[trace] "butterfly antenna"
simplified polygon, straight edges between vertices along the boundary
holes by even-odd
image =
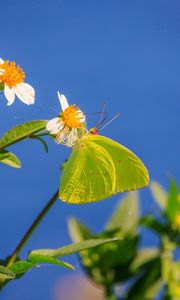
[[[96,112],[87,113],[86,115],[95,115],[100,114],[101,116],[102,112],[103,111],[99,112],[98,111]]]
[[[105,112],[106,106],[106,101],[104,101],[104,103],[100,118],[99,122],[96,128],[98,130],[101,124],[105,121],[107,117],[107,113]],[[103,119],[104,114],[105,116]]]
[[[113,121],[117,118],[119,117],[120,113],[117,114],[107,123],[102,127],[99,129],[101,130],[105,128],[107,126]]]

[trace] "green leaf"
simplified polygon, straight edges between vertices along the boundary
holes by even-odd
[[[11,266],[10,265],[9,270],[16,274],[17,275],[22,274],[33,268],[37,268],[37,266],[36,265],[31,263],[31,262],[21,260],[16,262]]]
[[[39,132],[41,132],[45,130],[47,122],[46,120],[36,120],[28,122],[17,126],[11,129],[4,134],[0,139],[0,149],[3,149],[13,144],[14,143],[29,137],[29,136]]]
[[[14,279],[15,278],[15,274],[10,270],[6,268],[5,267],[0,265],[0,280],[3,279],[3,280],[6,279]]]
[[[94,247],[107,243],[120,241],[120,239],[116,238],[111,238],[107,239],[94,239],[86,240],[82,242],[68,245],[57,249],[45,249],[35,250],[31,251],[28,257],[28,260],[31,260],[31,255],[34,254],[32,255],[36,254],[43,255],[56,258],[63,256],[64,256],[81,251]]]
[[[162,234],[166,233],[166,229],[165,226],[155,219],[151,215],[147,215],[141,218],[143,219],[140,220],[140,224],[152,230],[161,235],[164,235]]]
[[[163,287],[164,283],[162,279],[159,279],[155,281],[156,282],[151,285],[150,286],[144,294],[144,299],[155,299],[156,297],[159,293],[161,288]]]
[[[159,205],[162,209],[165,209],[167,205],[168,193],[164,190],[162,186],[156,182],[152,182],[150,186],[151,191],[154,198]]]
[[[138,245],[138,237],[133,235],[133,237],[126,235],[123,240],[119,243],[111,243],[102,245],[101,247],[89,249],[80,253],[81,261],[83,267],[86,271],[89,276],[97,283],[104,285],[109,285],[118,282],[124,281],[132,277],[132,273],[129,267],[132,261],[136,256]],[[97,238],[117,236],[122,233],[116,231],[114,233],[111,231],[107,231],[100,234]]]
[[[133,261],[131,265],[131,268],[132,272],[135,272],[141,267],[145,264],[159,255],[159,249],[155,248],[146,248],[148,249],[139,250],[139,252],[138,252],[136,257]]]
[[[94,234],[84,225],[80,223],[77,219],[73,218],[71,218],[68,222],[68,226],[70,235],[73,242],[81,242],[81,241],[94,238]]]
[[[167,208],[166,209],[166,213],[170,220],[173,221],[175,216],[177,212],[178,206],[178,192],[179,194],[178,188],[175,182],[176,181],[171,180],[170,184],[170,188],[168,198]]]
[[[153,287],[157,282],[158,279],[159,281],[161,274],[161,262],[159,257],[158,257],[153,260],[149,262],[146,266],[145,270],[143,270],[129,289],[128,293],[127,294],[127,300],[141,300],[139,299],[145,300],[154,299],[154,297],[152,298],[146,298],[145,296],[147,292],[148,294],[148,290],[152,288],[152,292],[153,291]],[[157,294],[159,290],[157,291],[157,290],[153,293],[157,292]]]
[[[139,218],[139,207],[138,192],[134,191],[135,192],[128,192],[125,196],[119,203],[111,217],[106,226],[106,230],[111,230],[119,228],[121,228],[122,232],[125,233],[135,233],[136,231],[137,225]]]
[[[31,254],[30,258],[29,256],[29,261],[32,263],[38,264],[41,263],[45,263],[52,264],[68,268],[68,269],[75,270],[74,266],[66,262],[56,259],[55,258],[43,255],[35,254]]]
[[[0,162],[8,165],[15,168],[21,168],[21,163],[20,161],[13,153],[6,150],[1,150],[0,153]]]

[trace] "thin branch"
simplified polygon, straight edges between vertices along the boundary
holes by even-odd
[[[58,199],[58,195],[59,191],[57,191],[52,197],[40,213],[29,228],[22,239],[19,243],[15,249],[12,254],[7,261],[5,267],[10,267],[15,261],[21,251],[24,247],[27,242],[35,230],[38,226],[41,221],[45,216],[50,209],[56,201]]]

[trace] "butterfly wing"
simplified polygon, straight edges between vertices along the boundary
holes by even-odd
[[[139,158],[129,150],[120,144],[108,138],[97,135],[86,135],[78,141],[75,145],[64,169],[61,178],[59,195],[62,200],[69,203],[81,203],[92,202],[104,199],[114,194],[131,190],[142,188],[148,185],[149,177],[147,169]]]

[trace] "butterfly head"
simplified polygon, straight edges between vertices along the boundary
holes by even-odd
[[[99,133],[97,128],[92,128],[89,130],[89,134],[94,135],[98,135]]]

